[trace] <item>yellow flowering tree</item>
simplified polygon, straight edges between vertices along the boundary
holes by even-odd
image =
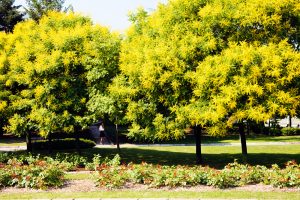
[[[9,104],[10,89],[6,87],[6,85],[5,84],[8,78],[7,73],[8,73],[8,69],[5,51],[4,48],[5,43],[7,38],[5,33],[4,32],[0,32],[0,117],[1,115],[0,122],[0,137],[3,135],[4,131],[4,127],[7,122],[7,120],[9,115],[8,102]]]
[[[51,12],[45,16],[37,23],[31,19],[17,25],[13,34],[8,34],[5,49],[7,56],[7,66],[9,69],[6,80],[5,85],[11,88],[12,97],[9,105],[14,114],[9,120],[7,131],[17,134],[23,134],[31,130],[35,130],[42,136],[47,137],[54,132],[65,132],[70,133],[75,132],[87,126],[90,121],[90,113],[87,104],[91,97],[99,93],[104,94],[107,86],[118,70],[118,56],[120,39],[118,34],[112,34],[107,28],[97,25],[93,25],[90,19],[73,13],[70,14]]]
[[[299,48],[300,4],[298,0],[272,0],[268,1],[260,0],[234,0],[230,1],[222,0],[171,0],[165,5],[159,5],[156,11],[149,14],[142,9],[131,15],[132,26],[128,31],[121,48],[120,65],[121,73],[110,88],[111,93],[118,95],[127,106],[125,117],[132,125],[129,135],[133,137],[140,137],[154,139],[162,139],[179,138],[184,136],[184,128],[191,126],[209,127],[208,132],[213,135],[224,135],[228,121],[242,121],[243,117],[235,119],[239,112],[235,113],[234,108],[244,109],[243,105],[246,100],[242,97],[227,104],[234,109],[229,111],[227,107],[219,106],[218,101],[227,100],[236,95],[236,90],[257,91],[261,95],[266,91],[257,85],[250,85],[243,77],[237,78],[235,73],[226,74],[226,70],[221,67],[226,64],[225,53],[241,51],[244,56],[229,64],[240,62],[251,66],[254,59],[248,56],[247,51],[251,51],[255,54],[261,51],[265,52],[261,58],[266,60],[273,50],[276,56],[269,57],[270,61],[259,63],[255,66],[246,69],[254,70],[253,73],[269,79],[264,82],[270,87],[278,80],[267,74],[259,75],[259,73],[273,73],[284,79],[288,78],[284,72],[288,71],[289,62],[295,63],[296,58],[288,59],[283,51],[296,57]],[[292,107],[291,101],[295,102],[296,94],[289,92],[291,83],[296,79],[292,78],[291,82],[285,81],[279,89],[288,96],[283,99],[294,98],[285,103],[279,102],[281,109],[285,108],[287,113],[293,113],[296,106]],[[267,106],[272,106],[262,98],[257,106],[253,104],[252,111],[259,112]],[[227,80],[232,86],[225,89],[228,96],[219,97],[211,94],[219,94]],[[261,69],[261,65],[267,65],[268,62],[275,63],[268,69]],[[211,65],[207,64],[212,59],[221,59],[217,68],[214,60]],[[259,121],[271,115],[267,114],[262,117],[252,120]],[[213,77],[208,71],[217,76],[221,76],[225,81]],[[278,72],[271,72],[274,68]],[[223,129],[217,128],[223,125]],[[277,49],[276,44],[280,44]]]
[[[300,56],[299,52],[295,51],[292,46],[285,41],[283,41],[278,44],[268,43],[270,44],[261,46],[254,44],[243,43],[237,44],[230,44],[229,48],[225,50],[219,55],[209,56],[197,67],[196,72],[190,72],[190,78],[193,83],[194,95],[189,105],[182,107],[181,114],[188,113],[185,117],[204,126],[209,122],[213,125],[207,131],[213,135],[218,135],[227,128],[231,128],[235,124],[239,124],[239,129],[242,139],[244,136],[243,120],[248,120],[256,122],[264,122],[276,115],[282,117],[289,115],[294,116],[299,108],[300,104],[299,89],[295,83],[299,80],[300,74],[299,66],[300,60]],[[199,106],[199,102],[207,100],[210,99],[208,107]],[[243,154],[247,154],[246,143],[244,138],[242,147]]]

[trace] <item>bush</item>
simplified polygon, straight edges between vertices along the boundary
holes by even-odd
[[[284,169],[280,169],[278,165],[272,165],[272,168],[267,170],[266,171],[265,176],[264,183],[267,184],[271,185],[275,187],[281,187],[279,188],[286,187],[299,187],[300,185],[300,165],[297,165],[294,161],[290,161],[286,164],[286,168]]]
[[[42,160],[36,160],[29,164],[25,165],[21,162],[15,158],[9,160],[6,165],[3,165],[0,169],[0,187],[12,186],[45,189],[45,188],[55,186],[55,187],[63,185],[64,181],[64,172],[62,168],[59,163],[60,162],[55,161],[51,162],[47,162]]]
[[[286,127],[287,128],[283,128],[281,129],[282,135],[286,136],[295,135],[300,135],[300,128]]]
[[[191,186],[200,184],[205,185],[209,185],[220,188],[234,187],[243,185],[263,183],[277,187],[300,187],[300,165],[298,165],[294,162],[289,162],[284,169],[280,169],[276,164],[270,170],[263,166],[251,166],[240,164],[236,162],[228,164],[223,170],[218,170],[206,167],[171,166],[167,166],[153,165],[145,163],[138,165],[131,164],[125,165],[118,165],[119,157],[113,159],[113,164],[102,164],[98,169],[97,185],[109,188],[118,188],[123,186],[128,182],[148,185],[150,187],[161,187],[166,186],[170,187],[185,186]]]
[[[75,149],[76,147],[76,140],[73,138],[65,138],[67,139],[63,139],[53,140],[51,142],[51,149],[61,150],[68,149]],[[48,141],[46,140],[39,140],[33,143],[32,144],[33,148],[39,150],[48,149]],[[95,142],[90,140],[84,139],[81,138],[79,141],[79,147],[82,148],[93,148],[96,144]]]
[[[4,153],[0,152],[0,163],[5,163],[9,160],[9,156],[8,153]]]

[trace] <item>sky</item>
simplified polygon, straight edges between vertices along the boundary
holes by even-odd
[[[86,15],[92,18],[94,22],[102,25],[110,27],[111,30],[119,31],[123,32],[130,26],[130,22],[128,20],[128,15],[129,11],[135,11],[139,7],[143,7],[147,11],[151,11],[155,9],[159,3],[167,3],[168,0],[66,0],[65,4],[66,6],[71,4],[73,7],[75,12],[78,12],[84,15]],[[24,0],[15,0],[15,5],[26,5]]]

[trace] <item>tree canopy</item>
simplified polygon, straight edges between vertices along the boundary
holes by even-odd
[[[69,14],[53,12],[49,12],[46,16],[42,17],[38,23],[32,20],[28,20],[17,25],[13,34],[9,34],[3,37],[7,39],[1,43],[3,53],[0,54],[0,69],[7,74],[0,80],[5,83],[5,87],[9,89],[10,93],[6,101],[1,101],[1,105],[7,105],[7,109],[12,110],[13,115],[9,116],[7,130],[16,134],[22,134],[29,130],[37,131],[41,135],[46,137],[51,133],[58,131],[69,132],[73,132],[87,126],[90,122],[90,113],[87,106],[87,103],[96,90],[100,92],[105,92],[106,88],[110,81],[115,75],[118,68],[117,64],[120,39],[118,34],[111,33],[107,28],[97,25],[93,25],[90,19],[76,14]]]
[[[21,6],[19,4],[18,6],[14,5],[15,1],[16,0],[1,0],[0,5],[0,31],[4,31],[8,33],[8,32],[12,32],[15,25],[19,22],[23,20],[23,17],[25,15],[18,10]]]
[[[297,102],[299,93],[295,92],[296,88],[294,83],[299,76],[298,61],[299,54],[300,2],[296,0],[269,1],[259,0],[235,0],[231,1],[219,0],[171,0],[165,5],[159,5],[157,10],[150,14],[141,9],[131,15],[132,26],[128,31],[121,50],[120,65],[121,73],[110,88],[111,93],[118,95],[123,103],[127,105],[125,117],[131,125],[130,136],[135,137],[141,137],[153,139],[159,139],[178,138],[184,135],[184,128],[200,124],[211,128],[209,132],[216,135],[225,134],[216,125],[227,125],[235,121],[249,118],[258,121],[264,121],[274,113],[287,114],[294,114],[299,107]],[[240,117],[242,112],[245,117]]]
[[[39,20],[43,15],[48,13],[50,11],[54,11],[59,12],[63,11],[65,12],[73,8],[69,5],[68,7],[64,7],[65,0],[26,0],[26,2],[27,6],[25,8],[26,12],[30,18],[36,21],[40,21]]]

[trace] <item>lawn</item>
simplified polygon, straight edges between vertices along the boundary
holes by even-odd
[[[26,143],[24,138],[20,138],[10,137],[9,138],[5,137],[6,138],[0,138],[0,147],[9,146],[7,147],[20,146],[26,146]]]
[[[269,167],[276,163],[283,167],[287,161],[294,160],[298,163],[300,163],[300,144],[290,144],[288,145],[264,145],[248,146],[248,155],[246,159],[242,154],[240,146],[203,146],[202,149],[204,164],[211,167],[220,169],[229,163],[234,161],[236,159],[241,163],[248,163],[252,165],[265,165]],[[89,149],[82,149],[81,155],[88,158],[90,162],[94,154],[98,154],[102,157],[107,157],[111,158],[118,153],[121,157],[123,162],[128,163],[130,162],[138,164],[142,162],[165,165],[195,165],[195,146],[147,146],[125,147],[121,145],[121,149],[120,153],[116,148],[109,147],[105,147]],[[48,155],[48,151],[43,152],[39,151],[33,153],[36,154]],[[63,151],[68,154],[72,154],[76,153],[74,150]],[[26,152],[19,151],[15,154],[22,154]],[[55,151],[51,154],[54,155],[60,151]]]
[[[252,165],[264,165],[269,166],[276,163],[282,166],[285,163],[290,160],[294,160],[300,164],[300,144],[291,144],[288,145],[248,146],[248,157],[246,158],[241,155],[241,148],[238,146],[206,146],[202,147],[202,151],[205,165],[217,168],[223,168],[228,163],[233,162],[235,158],[240,162],[246,162]],[[116,149],[108,148],[96,148],[89,150],[84,150],[83,155],[89,156],[95,154],[99,154],[103,157],[111,157],[116,154],[119,153],[123,161],[127,163],[131,162],[136,163],[146,162],[148,163],[168,165],[191,165],[195,164],[195,147],[191,146],[165,146],[155,147],[151,146],[147,147],[140,147],[130,148],[121,146],[121,150],[120,154]]]
[[[95,192],[61,192],[53,191],[25,192],[21,194],[11,193],[4,193],[0,194],[0,199],[14,199],[51,198],[217,198],[230,199],[234,198],[239,199],[247,198],[262,199],[299,199],[300,195],[299,191],[290,192],[274,191],[243,191],[231,189],[227,189],[223,190],[219,189],[198,192],[194,191],[184,191],[176,190],[172,191],[164,190],[141,190],[124,189],[120,190],[103,190]],[[300,144],[290,144],[288,145],[270,145],[248,146],[248,155],[247,159],[240,154],[241,150],[239,146],[206,146],[202,147],[203,156],[205,165],[216,168],[223,168],[227,163],[232,162],[237,159],[241,162],[246,162],[252,165],[259,164],[269,166],[275,163],[282,165],[289,160],[296,160],[299,164],[300,160]],[[155,146],[133,147],[121,147],[121,153],[114,148],[109,148],[105,147],[82,150],[82,156],[91,157],[95,154],[99,154],[103,157],[112,157],[116,154],[119,153],[123,161],[127,163],[131,162],[136,163],[146,162],[155,164],[172,165],[191,165],[195,164],[195,147],[191,146]],[[92,174],[72,173],[68,173],[65,179],[72,180],[82,180],[84,179],[93,180]],[[74,153],[74,151],[69,151],[69,153]],[[35,152],[42,154],[44,152]],[[22,154],[25,152],[18,152]]]
[[[290,136],[275,136],[257,135],[248,135],[247,137],[246,135],[247,142],[251,143],[253,142],[257,143],[260,142],[300,142],[300,135]],[[230,135],[222,137],[215,137],[211,136],[206,135],[202,136],[202,143],[238,143],[239,141],[239,135]],[[193,135],[187,135],[186,138],[179,140],[162,142],[164,143],[179,144],[183,143],[184,144],[194,144],[195,140]]]
[[[247,138],[247,142],[249,143],[256,142],[254,143],[265,142],[300,142],[300,136],[275,136],[255,135],[249,135],[251,136],[246,136]],[[239,143],[239,136],[237,135],[228,135],[230,136],[221,137],[203,136],[202,139],[202,143],[206,144],[215,143]],[[20,138],[10,137],[9,138],[5,137],[6,138],[0,138],[0,147],[9,146],[9,147],[16,146],[24,146],[26,145],[25,140],[24,138]],[[187,135],[186,138],[180,140],[176,140],[160,142],[160,143],[165,144],[193,144],[195,143],[193,135]]]
[[[300,197],[300,192],[258,192],[244,191],[222,190],[217,190],[204,192],[188,191],[160,191],[138,190],[140,191],[132,190],[113,190],[111,191],[89,192],[59,192],[61,193],[53,192],[33,192],[18,194],[0,194],[0,199],[37,199],[70,198],[74,199],[75,198],[185,198],[183,199],[192,198],[211,198],[234,199],[281,199],[298,200]]]

